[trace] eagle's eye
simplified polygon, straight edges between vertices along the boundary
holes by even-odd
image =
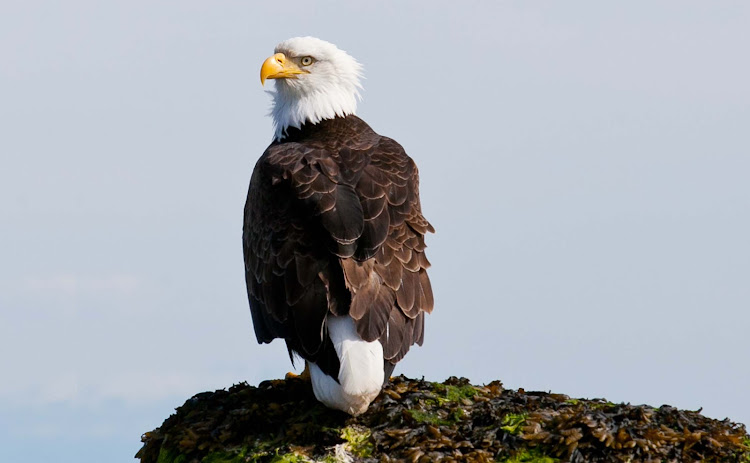
[[[314,60],[313,59],[313,58],[309,56],[306,56],[301,59],[301,64],[304,66],[308,66],[312,64]]]

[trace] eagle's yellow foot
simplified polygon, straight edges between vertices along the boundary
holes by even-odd
[[[285,378],[287,380],[296,379],[300,379],[306,381],[310,381],[310,374],[308,366],[306,365],[304,370],[303,371],[300,375],[295,374],[294,372],[290,372],[286,373]]]

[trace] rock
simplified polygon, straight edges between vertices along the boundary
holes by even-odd
[[[143,446],[136,456],[143,463],[319,462],[463,461],[470,462],[652,462],[750,462],[750,439],[743,425],[704,417],[699,412],[679,410],[666,405],[659,408],[644,405],[616,404],[601,400],[572,399],[562,394],[505,390],[499,380],[483,386],[472,386],[467,379],[450,378],[442,384],[398,376],[393,378],[365,414],[355,417],[326,408],[314,399],[309,382],[299,379],[264,381],[257,387],[239,383],[226,390],[201,393],[190,399],[158,428],[142,436]]]

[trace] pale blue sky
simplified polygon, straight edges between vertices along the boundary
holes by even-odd
[[[423,210],[438,231],[427,239],[437,309],[427,320],[425,346],[411,351],[396,372],[440,381],[453,374],[480,383],[500,378],[509,387],[703,410],[708,416],[750,423],[748,354],[750,350],[750,80],[750,5],[744,2],[641,1],[615,5],[608,2],[338,2],[3,2],[0,12],[0,446],[10,461],[129,462],[139,447],[140,434],[155,427],[193,393],[283,375],[290,367],[283,342],[256,345],[244,289],[240,238],[243,206],[251,168],[271,138],[270,100],[259,85],[258,68],[281,39],[309,34],[334,42],[364,63],[366,78],[359,114],[377,130],[400,141],[421,168]]]

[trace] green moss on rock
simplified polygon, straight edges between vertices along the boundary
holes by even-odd
[[[180,455],[177,450],[164,447],[162,447],[159,451],[157,459],[157,463],[185,463],[186,458],[184,455]]]
[[[406,410],[409,416],[414,422],[418,424],[443,425],[448,425],[450,421],[441,419],[437,414],[428,412],[422,410],[416,409]]]
[[[497,460],[500,463],[559,463],[560,460],[543,454],[537,449],[523,449],[510,457]]]
[[[353,456],[361,458],[366,458],[371,456],[375,447],[371,441],[371,433],[369,429],[359,426],[351,425],[341,430],[341,436],[346,442],[346,448]]]
[[[521,426],[526,422],[527,415],[523,413],[522,414],[510,413],[502,418],[500,429],[501,429],[513,435],[519,435],[521,432]]]
[[[214,452],[207,455],[201,460],[201,463],[242,463],[251,462],[254,460],[248,456],[245,448],[240,450],[227,452],[223,451]]]
[[[472,400],[478,393],[476,388],[469,384],[457,386],[453,385],[448,385],[440,383],[433,383],[434,386],[433,390],[439,394],[438,401],[441,404],[448,402],[459,402],[465,400]]]

